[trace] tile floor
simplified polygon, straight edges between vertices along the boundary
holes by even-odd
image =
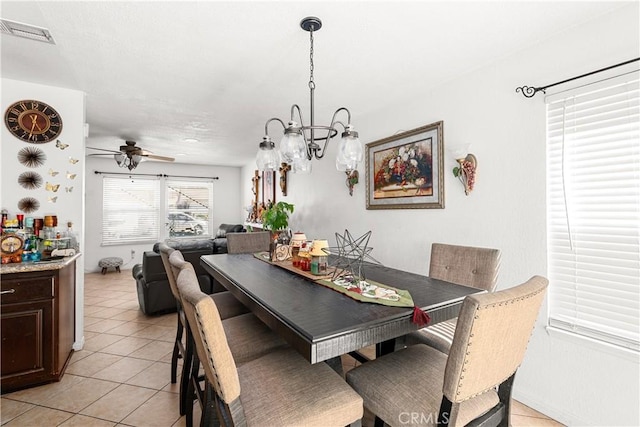
[[[0,416],[2,426],[97,426],[150,426],[157,427],[185,426],[185,417],[180,417],[178,411],[178,385],[170,383],[170,365],[172,346],[175,336],[176,314],[153,317],[143,316],[138,307],[135,283],[130,271],[124,269],[121,274],[110,272],[105,275],[94,273],[85,275],[85,345],[83,350],[74,353],[63,379],[59,382],[6,394],[1,397]],[[562,426],[551,419],[515,401],[511,422],[512,426]],[[345,355],[342,362],[346,371],[358,362]],[[372,417],[367,413],[362,426],[372,426]],[[199,421],[199,411],[196,407],[196,421]]]

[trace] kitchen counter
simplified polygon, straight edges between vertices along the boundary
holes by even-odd
[[[77,254],[54,261],[50,261],[28,262],[4,264],[0,265],[0,274],[20,273],[55,270],[59,270],[67,266],[81,256],[81,252]]]
[[[72,355],[75,332],[75,308],[76,260],[80,254],[53,261],[4,264],[0,266],[1,322],[0,392],[4,393],[54,381],[60,381]]]

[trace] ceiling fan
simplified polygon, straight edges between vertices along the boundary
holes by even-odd
[[[108,154],[96,153],[88,155],[91,156],[113,156],[119,167],[126,167],[130,170],[135,169],[142,160],[145,159],[172,162],[176,159],[171,157],[155,155],[149,151],[145,150],[138,146],[136,146],[136,142],[127,140],[124,145],[119,146],[119,151],[90,147],[86,147],[93,150],[108,152]]]

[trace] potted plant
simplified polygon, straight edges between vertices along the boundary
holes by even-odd
[[[270,249],[270,254],[274,253],[276,240],[282,243],[288,243],[288,236],[286,232],[288,228],[289,215],[294,212],[294,205],[281,201],[268,207],[262,214],[262,224],[264,229],[270,231],[272,234]]]
[[[262,224],[264,229],[270,231],[275,234],[288,229],[288,225],[289,215],[294,212],[294,205],[281,201],[263,210],[265,211],[262,214]]]

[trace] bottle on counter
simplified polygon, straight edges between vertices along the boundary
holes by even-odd
[[[67,221],[67,226],[66,237],[70,238],[69,242],[69,246],[68,247],[75,250],[76,252],[79,251],[79,244],[76,233],[73,229],[73,224],[70,220],[68,223]]]
[[[8,212],[6,209],[2,209],[1,212],[1,224],[2,232],[6,227],[6,222],[8,218]]]

